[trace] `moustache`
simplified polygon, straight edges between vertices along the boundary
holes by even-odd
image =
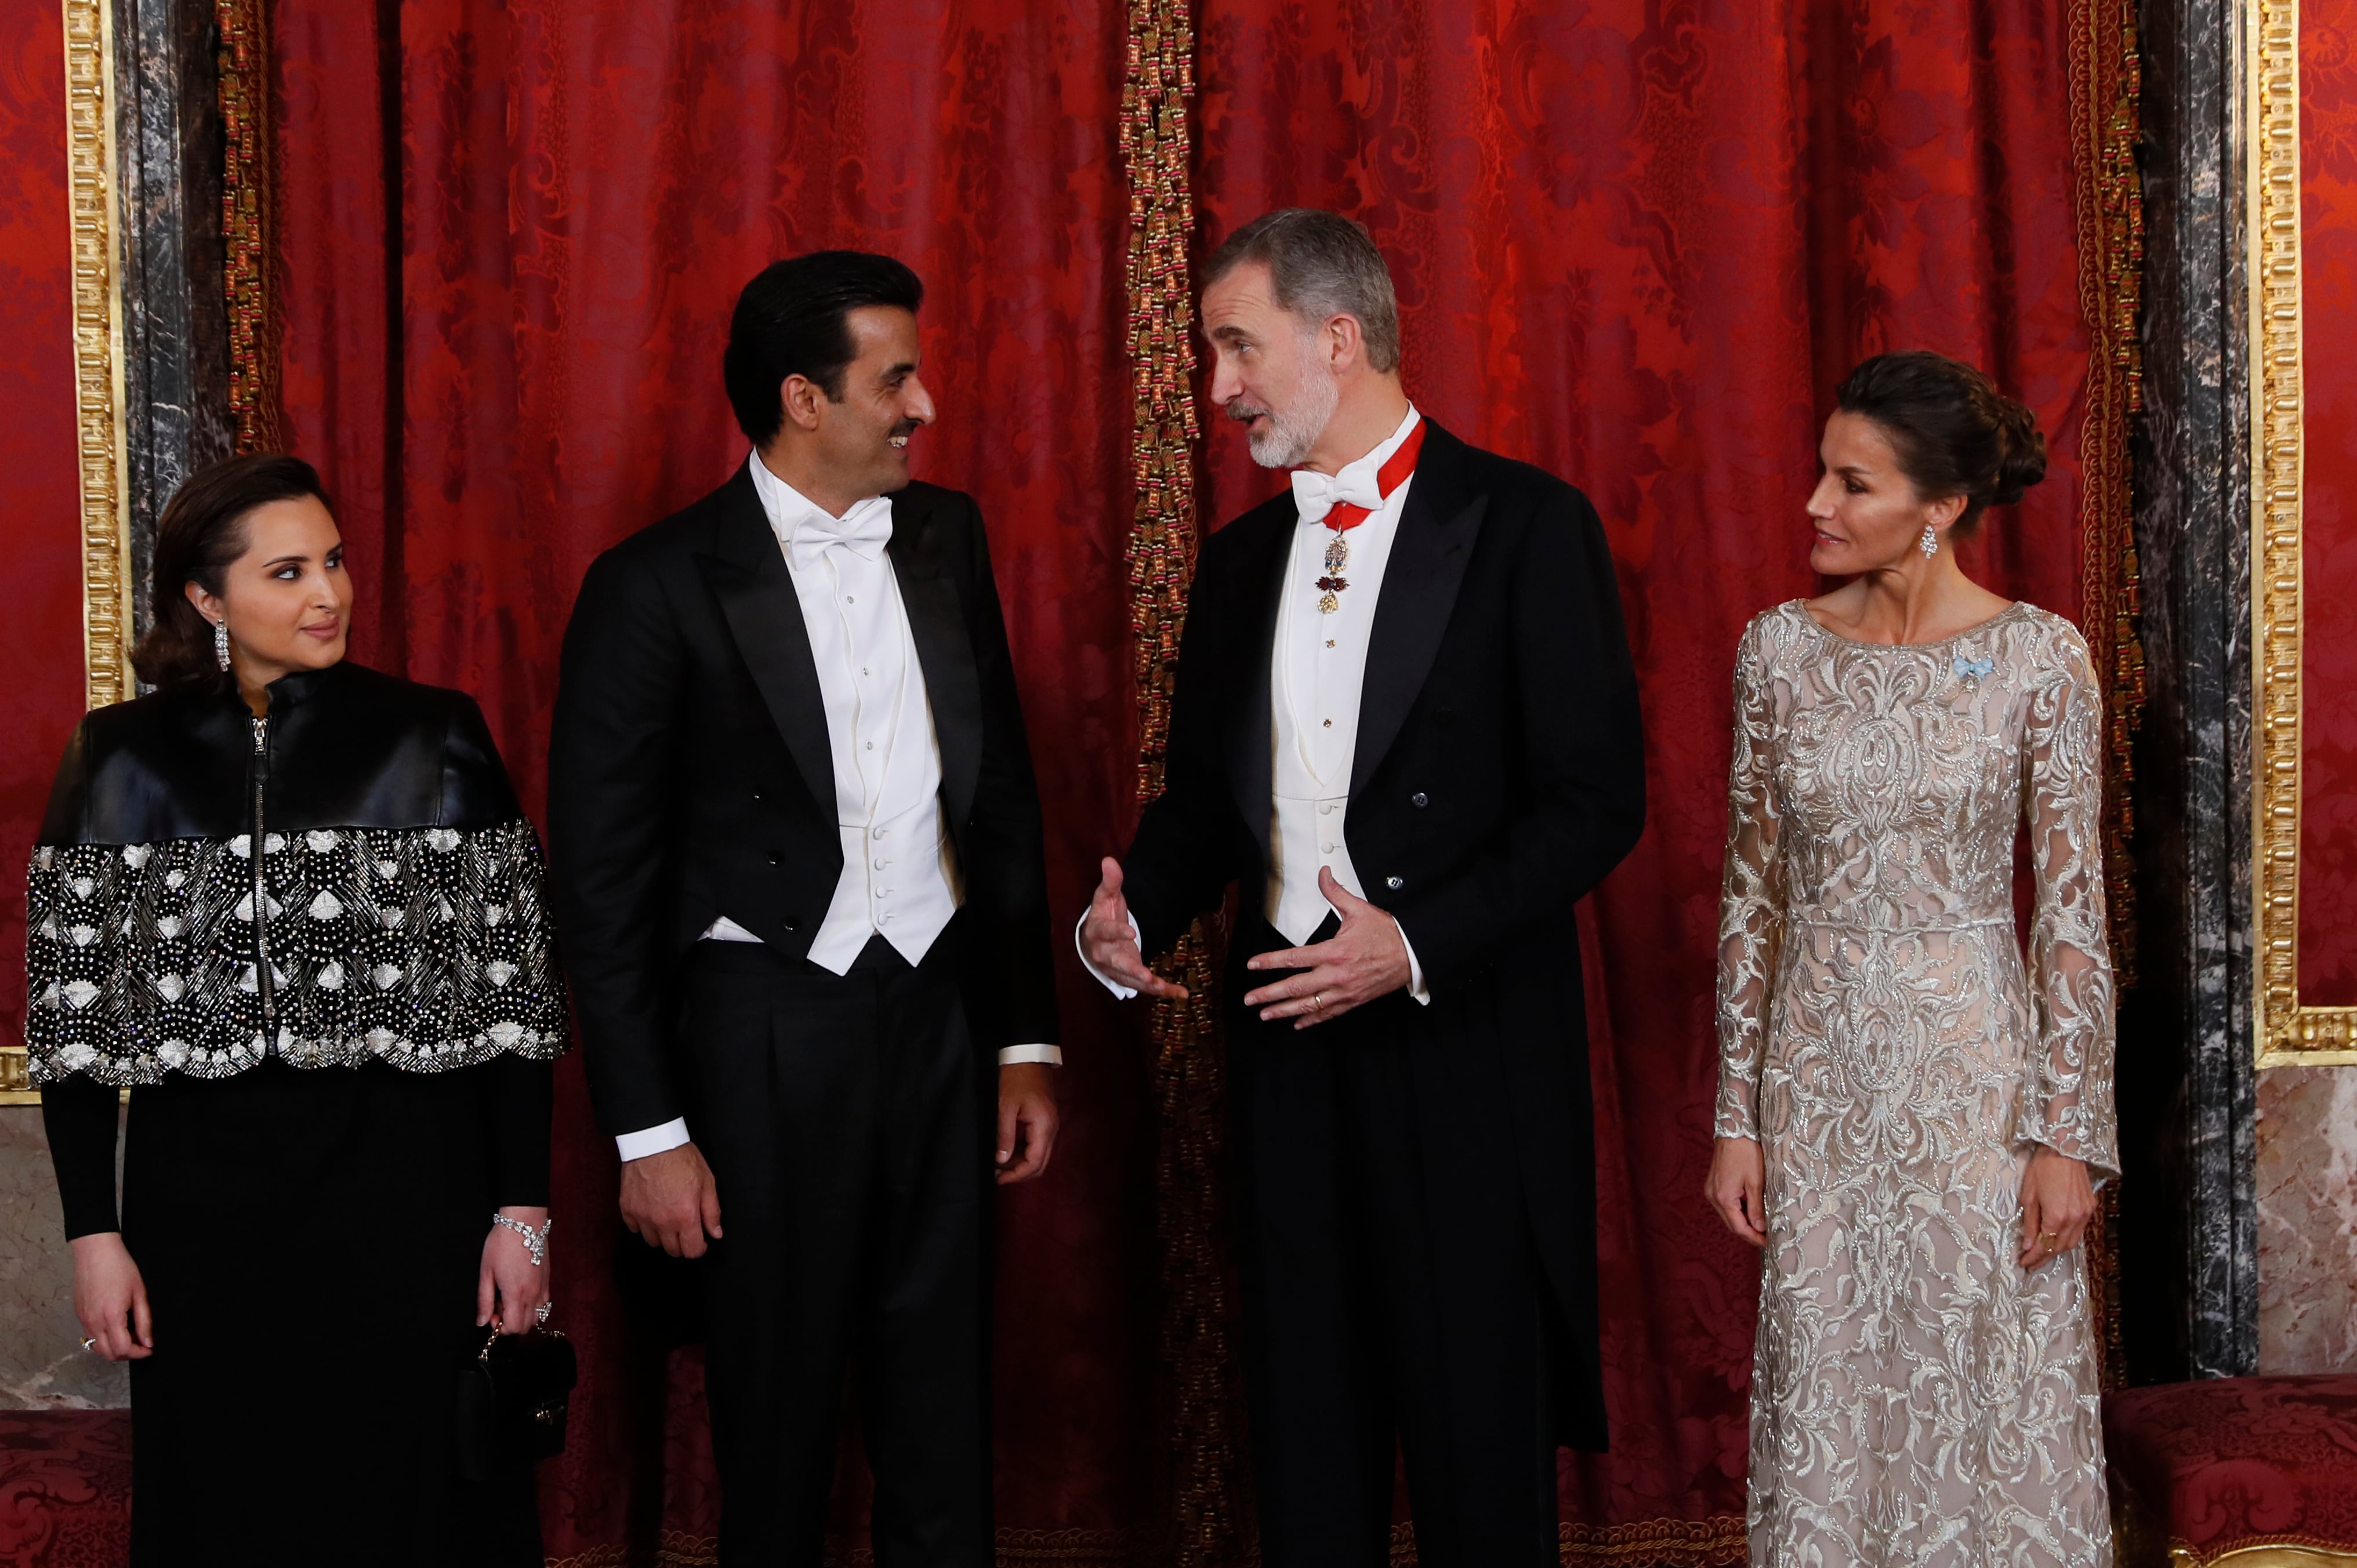
[[[1269,410],[1232,402],[1225,408],[1226,416],[1236,423],[1247,423],[1255,418],[1269,414]]]

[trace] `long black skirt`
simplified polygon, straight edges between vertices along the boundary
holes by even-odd
[[[274,1061],[223,1080],[174,1079],[133,1091],[124,1143],[124,1234],[151,1298],[155,1354],[132,1365],[134,1568],[332,1563],[389,1568],[539,1564],[542,1560],[528,1468],[477,1487],[457,1482],[452,1466],[457,1378],[482,1337],[475,1326],[475,1283],[493,1203],[492,1140],[479,1068],[428,1075],[380,1067],[301,1070]]]

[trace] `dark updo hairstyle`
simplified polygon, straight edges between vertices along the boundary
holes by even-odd
[[[892,257],[850,251],[823,251],[771,263],[746,285],[734,310],[723,368],[725,387],[741,430],[757,448],[768,445],[783,424],[782,382],[797,373],[821,387],[832,403],[843,401],[845,370],[856,356],[847,315],[853,309],[873,306],[897,307],[915,314],[921,305],[924,285],[910,268]]]
[[[1915,350],[1881,354],[1859,363],[1836,391],[1837,408],[1872,421],[1891,442],[1902,470],[1920,496],[1931,500],[1961,494],[1967,502],[1950,536],[1969,537],[1986,508],[2012,504],[2045,476],[2047,446],[2031,409],[2003,393],[1980,370],[1936,352]]]
[[[158,521],[151,581],[150,625],[131,653],[140,681],[159,688],[187,685],[218,676],[213,627],[188,599],[184,585],[191,580],[217,597],[223,592],[227,568],[249,548],[247,520],[260,506],[308,497],[328,504],[318,476],[310,465],[289,455],[256,454],[233,456],[210,465],[191,477],[172,498]]]

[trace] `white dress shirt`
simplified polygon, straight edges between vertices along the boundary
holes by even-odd
[[[940,796],[943,770],[922,670],[887,546],[891,535],[891,500],[881,496],[861,499],[838,519],[770,473],[756,453],[748,457],[750,476],[790,570],[818,675],[829,741],[844,869],[808,953],[811,963],[845,975],[871,939],[880,935],[912,966],[920,963],[963,903],[963,890]],[[622,1159],[640,1158],[690,1141],[683,1118],[618,1138]],[[1033,1043],[1002,1048],[999,1063],[1061,1061],[1059,1047]],[[758,942],[759,938],[724,915],[702,934],[705,940]]]
[[[1297,469],[1292,477],[1297,516],[1272,651],[1272,803],[1265,918],[1295,946],[1306,944],[1332,910],[1318,886],[1321,866],[1355,897],[1367,897],[1350,855],[1346,828],[1365,665],[1384,573],[1414,477],[1412,472],[1385,497],[1380,489],[1379,470],[1415,429],[1421,415],[1412,405],[1390,437],[1330,477]],[[1327,549],[1339,537],[1349,551],[1334,612],[1319,611]],[[1324,524],[1331,507],[1346,503],[1367,507],[1370,515],[1340,534]],[[1430,1001],[1412,945],[1401,930],[1411,969],[1410,993],[1420,1004]],[[1090,964],[1090,972],[1119,997],[1135,994]]]

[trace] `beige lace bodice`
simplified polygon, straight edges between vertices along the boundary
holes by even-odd
[[[1932,644],[1896,647],[1856,642],[1824,631],[1795,600],[1753,620],[1738,650],[1717,1005],[1721,1069],[1717,1133],[1757,1137],[1757,1095],[1772,1015],[1795,1054],[1815,1048],[1842,1052],[1859,1089],[1899,1095],[1890,1109],[1936,1115],[1964,1089],[1934,1044],[1987,1047],[1987,1066],[2017,1062],[2006,1128],[2016,1144],[2043,1143],[2108,1173],[2116,1168],[2112,1080],[2114,998],[2105,931],[2100,813],[2102,703],[2081,635],[2064,619],[2019,603],[1973,631]],[[1975,986],[1948,961],[1961,939],[2013,951],[2015,843],[2026,827],[2036,888],[2029,961],[2037,977],[2034,1019],[2016,1017],[2007,988]],[[1863,964],[1835,1015],[1823,1009],[1839,950]]]

